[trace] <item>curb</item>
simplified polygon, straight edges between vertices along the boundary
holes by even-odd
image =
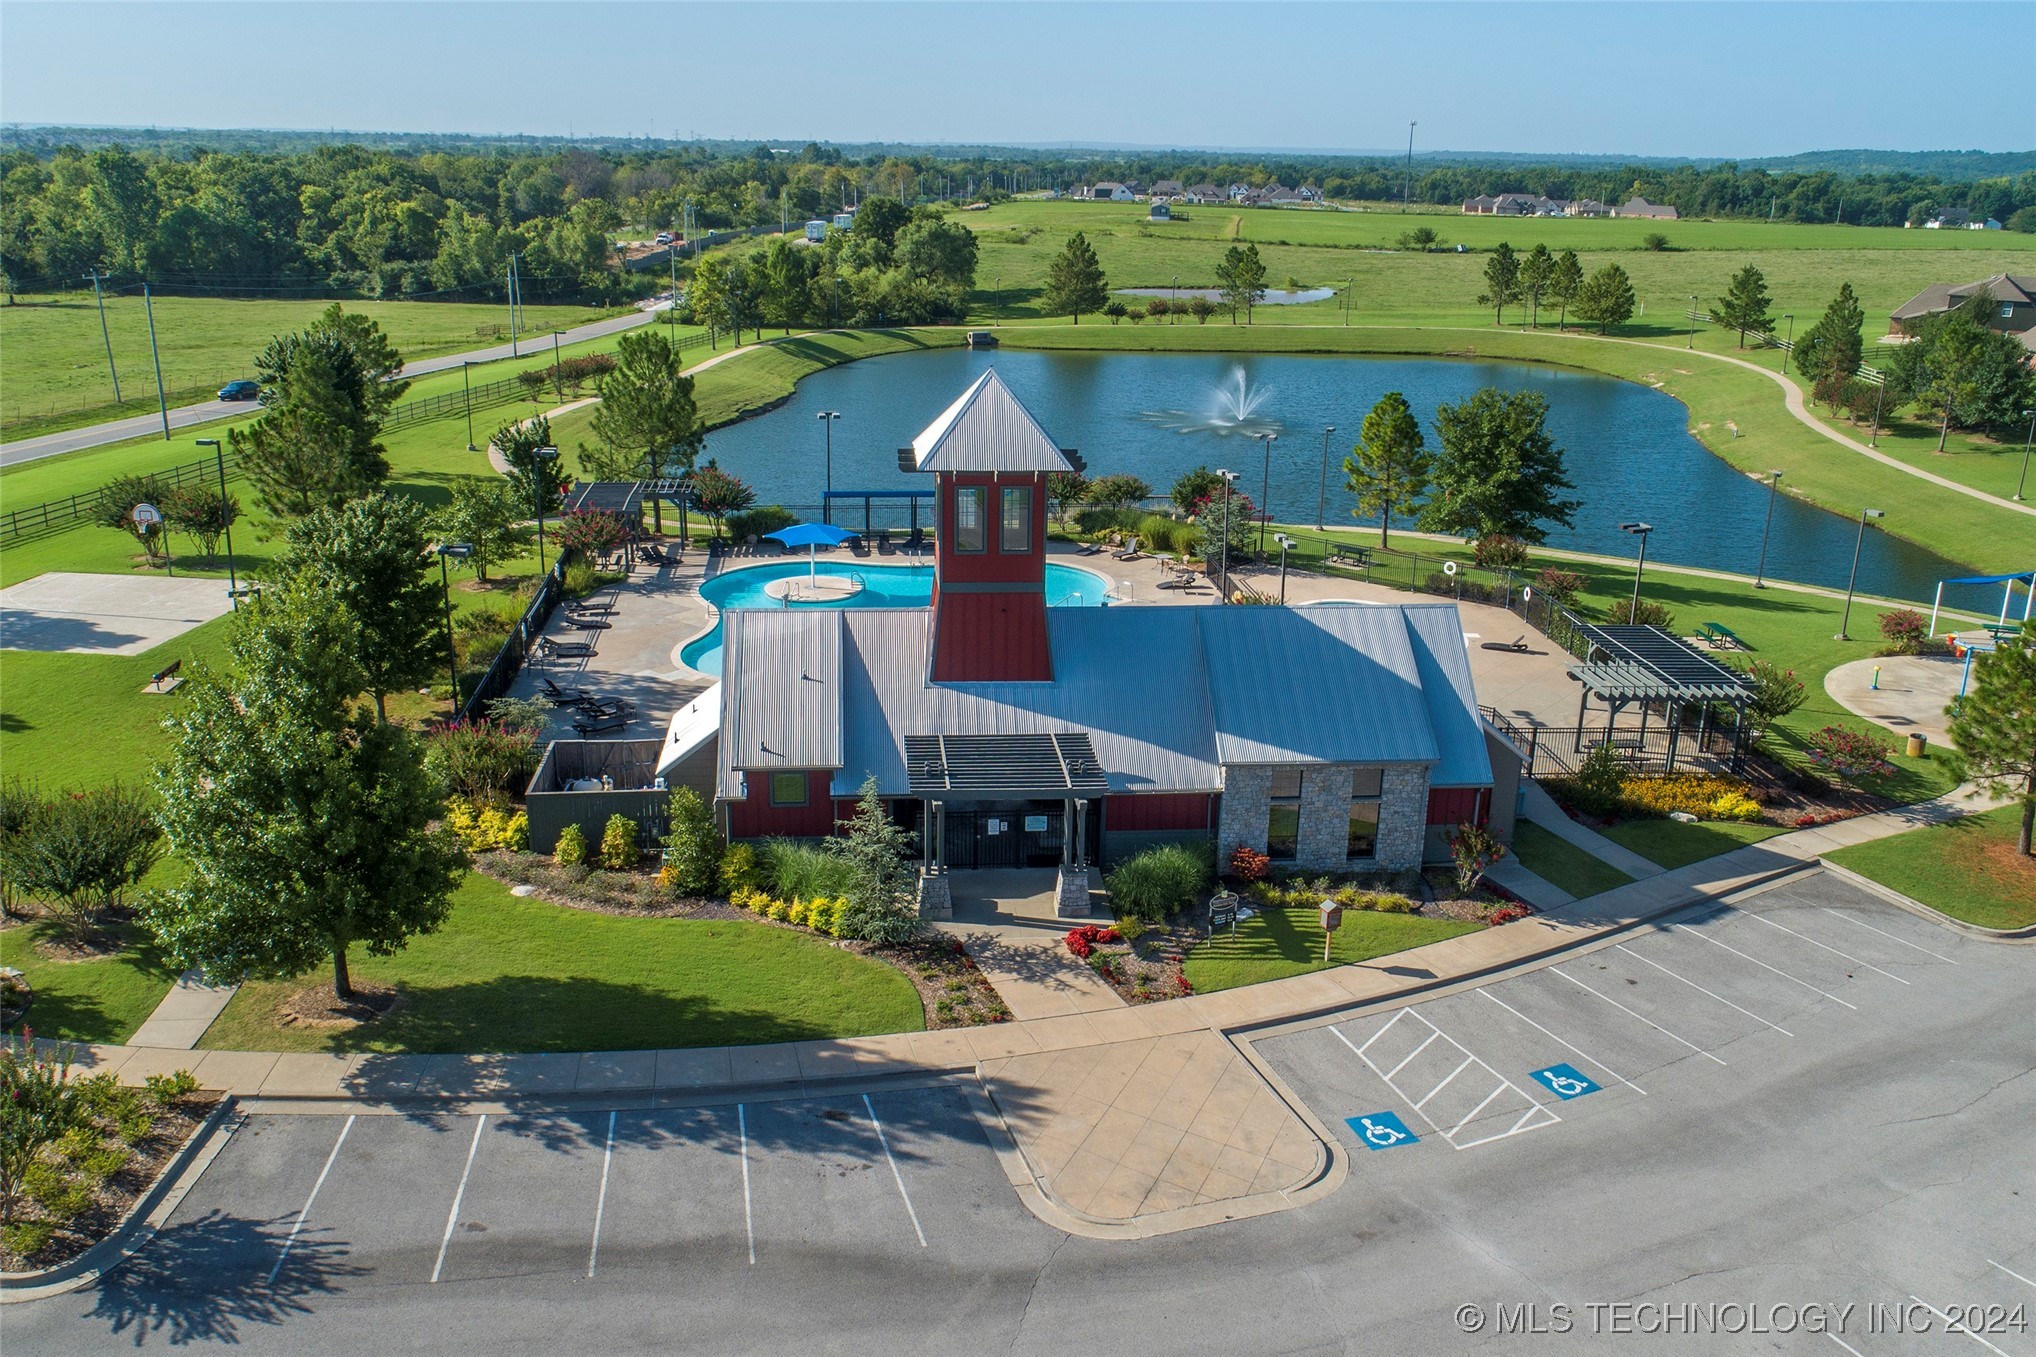
[[[229,1141],[237,1123],[221,1133],[219,1128],[239,1112],[237,1100],[229,1094],[222,1100],[107,1237],[69,1261],[39,1272],[0,1274],[0,1305],[22,1303],[75,1291],[99,1280],[149,1243]]]
[[[1853,870],[1834,863],[1826,856],[1816,860],[1824,871],[1926,920],[1980,940],[2005,943],[2036,942],[2036,923],[2013,929],[1993,929],[1958,919]]]

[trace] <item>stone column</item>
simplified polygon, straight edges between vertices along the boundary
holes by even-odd
[[[944,867],[921,868],[918,881],[918,915],[923,919],[940,921],[951,920],[953,915],[950,879]]]
[[[1083,919],[1091,917],[1090,876],[1087,867],[1071,866],[1064,863],[1057,872],[1055,909],[1057,917]]]

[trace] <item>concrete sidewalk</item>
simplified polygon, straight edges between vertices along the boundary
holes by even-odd
[[[187,1051],[193,1049],[236,992],[239,985],[205,986],[197,970],[191,970],[182,975],[151,1014],[129,1039],[129,1046],[169,1050]]]

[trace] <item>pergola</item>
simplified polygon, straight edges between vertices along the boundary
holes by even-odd
[[[923,800],[926,808],[926,831],[922,835],[926,866],[944,866],[944,820],[948,801],[1001,800],[1059,800],[1063,802],[1063,866],[1080,866],[1087,858],[1083,840],[1088,800],[1107,795],[1110,785],[1085,732],[907,736],[904,744],[910,791]]]
[[[1649,705],[1660,702],[1666,709],[1666,769],[1673,772],[1683,709],[1693,704],[1699,708],[1697,739],[1699,749],[1708,734],[1712,706],[1729,705],[1734,713],[1732,765],[1736,770],[1744,754],[1745,709],[1753,694],[1753,681],[1663,629],[1651,626],[1620,625],[1584,627],[1587,660],[1567,670],[1582,685],[1575,752],[1582,753],[1588,706],[1593,696],[1605,705],[1607,715],[1604,742],[1637,755],[1645,754]],[[1640,724],[1636,736],[1621,738],[1615,730],[1620,712],[1634,703],[1640,705]]]

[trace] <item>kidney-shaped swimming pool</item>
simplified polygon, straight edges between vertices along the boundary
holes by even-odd
[[[720,613],[735,609],[878,607],[924,607],[930,602],[933,578],[932,565],[881,565],[856,562],[824,561],[811,565],[805,560],[788,559],[782,562],[727,571],[700,584],[700,595]],[[1051,563],[1046,566],[1045,588],[1049,606],[1106,606],[1109,581],[1097,573],[1077,567]],[[774,582],[808,575],[809,569],[820,576],[858,579],[863,587],[851,595],[812,602],[794,601],[772,596],[767,587]],[[713,629],[683,646],[680,661],[699,672],[718,677],[721,673],[722,623],[718,614]]]

